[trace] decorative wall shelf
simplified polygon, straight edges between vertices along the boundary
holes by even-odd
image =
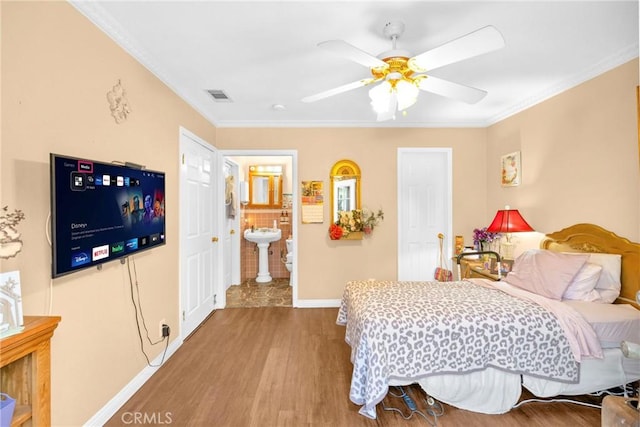
[[[358,232],[351,232],[345,236],[344,234],[340,239],[341,240],[363,240],[364,236],[364,232],[360,231],[356,231]]]

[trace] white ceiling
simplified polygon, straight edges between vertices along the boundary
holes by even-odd
[[[619,2],[553,1],[544,2],[426,1],[401,2],[311,1],[71,1],[74,6],[155,74],[217,127],[377,127],[485,127],[632,59],[639,55],[638,4],[636,0]],[[434,76],[488,91],[487,97],[473,106],[422,91],[417,103],[395,120],[378,123],[369,103],[368,86],[309,104],[300,102],[303,97],[371,76],[367,68],[319,48],[317,44],[325,40],[341,39],[375,56],[391,48],[391,42],[383,36],[382,29],[388,21],[402,21],[407,28],[396,46],[416,55],[487,25],[493,25],[503,34],[506,48],[433,70]],[[222,89],[233,102],[214,102],[207,89]],[[273,104],[285,105],[284,111],[272,108]]]

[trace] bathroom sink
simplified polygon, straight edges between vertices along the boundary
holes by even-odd
[[[281,229],[276,229],[263,228],[259,229],[256,229],[253,231],[250,229],[245,230],[244,234],[244,238],[249,241],[255,243],[268,243],[280,240],[281,238]]]
[[[258,274],[256,278],[256,282],[261,283],[266,283],[272,281],[272,278],[269,271],[269,250],[268,252],[269,243],[280,240],[281,236],[281,229],[260,228],[254,230],[246,229],[244,233],[244,238],[250,242],[257,243],[258,249],[258,259],[259,263],[258,270]]]

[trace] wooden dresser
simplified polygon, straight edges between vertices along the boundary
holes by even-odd
[[[23,424],[37,426],[51,426],[50,405],[50,340],[61,318],[57,316],[48,317],[42,316],[24,316],[24,330],[17,334],[0,339],[0,390],[16,400],[16,404],[11,426],[19,426]]]
[[[601,416],[601,427],[640,427],[640,412],[627,404],[630,399],[618,396],[606,396],[603,400]]]

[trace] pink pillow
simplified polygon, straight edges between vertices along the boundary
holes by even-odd
[[[506,282],[523,289],[556,300],[561,300],[564,293],[575,276],[587,261],[589,255],[570,255],[546,250],[532,249],[523,253],[515,260],[512,271],[506,277]]]
[[[598,292],[594,290],[601,274],[603,267],[597,264],[589,262],[586,262],[573,279],[567,288],[562,297],[563,300],[571,300],[594,301],[600,298],[600,296]]]

